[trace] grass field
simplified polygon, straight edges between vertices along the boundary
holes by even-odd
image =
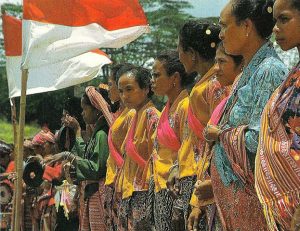
[[[2,119],[0,119],[0,140],[4,140],[4,141],[9,143],[13,143],[13,131],[12,124]],[[24,133],[25,138],[28,138],[34,136],[38,131],[39,133],[40,129],[37,125],[31,124],[25,126],[25,135]]]

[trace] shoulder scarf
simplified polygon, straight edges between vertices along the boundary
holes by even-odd
[[[266,106],[261,119],[261,130],[259,140],[258,154],[256,158],[256,170],[255,168],[256,190],[259,198],[263,206],[265,214],[270,230],[278,230],[275,223],[279,223],[286,230],[290,230],[291,220],[296,208],[300,205],[300,168],[293,156],[293,151],[291,148],[291,139],[287,133],[284,125],[282,122],[280,113],[276,104],[281,95],[281,91],[286,83],[283,83],[281,87],[275,92]]]
[[[138,152],[134,143],[134,135],[136,127],[138,114],[137,112],[132,121],[132,122],[131,126],[129,130],[128,135],[126,142],[125,151],[126,149],[126,154],[133,160],[142,168],[144,168],[146,165],[146,160],[143,159]]]
[[[214,110],[211,116],[210,121],[211,124],[217,126],[219,122],[223,113],[226,103],[229,97],[228,95],[227,97],[222,100]]]
[[[109,131],[108,138],[108,142],[110,153],[115,162],[119,169],[120,168],[121,168],[124,162],[124,160],[122,156],[117,150],[114,145],[112,140],[111,129]]]
[[[110,153],[110,154],[114,160],[118,168],[121,168],[124,162],[124,160],[122,156],[123,155],[119,153],[113,144],[111,131],[113,124],[109,130],[108,137],[108,142]],[[122,111],[118,111],[118,112],[113,114],[114,119],[114,123],[116,121],[118,117],[122,114]]]
[[[157,136],[159,143],[174,151],[178,151],[181,145],[176,134],[169,124],[169,118],[168,120],[169,114],[170,105],[169,101],[168,101],[164,110],[161,115],[158,125],[157,130]]]
[[[187,117],[189,126],[196,135],[200,140],[204,140],[203,134],[202,134],[204,127],[199,121],[193,112],[190,104],[189,103],[188,109],[188,113]]]

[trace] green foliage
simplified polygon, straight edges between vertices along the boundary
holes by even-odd
[[[8,143],[13,143],[14,139],[13,134],[13,128],[12,124],[4,119],[0,119],[0,128],[1,126],[0,133],[0,140],[3,140]],[[28,138],[33,137],[36,133],[40,131],[40,129],[38,125],[36,124],[25,125],[25,138]]]
[[[180,28],[188,19],[193,17],[184,11],[192,6],[188,1],[180,0],[139,0],[146,14],[151,30],[150,34],[145,34],[135,41],[120,49],[104,49],[105,52],[110,55],[112,59],[115,63],[128,62],[138,65],[144,65],[150,59],[156,57],[159,52],[169,49],[176,49],[178,33]],[[60,125],[60,119],[62,111],[65,108],[67,99],[72,98],[74,94],[72,87],[58,91],[33,95],[27,97],[26,122],[34,121],[40,125],[46,122],[51,130],[58,129]],[[8,91],[5,73],[0,71],[0,115],[8,119],[10,118],[10,106],[8,98]],[[20,17],[22,11],[22,7],[11,4],[3,4],[1,8],[5,10],[8,14]],[[107,82],[108,68],[104,67],[104,75],[86,84],[82,84],[82,88],[87,85],[96,85],[100,82]],[[158,108],[162,108],[165,99],[154,96],[154,101]],[[80,113],[81,109],[77,102],[72,111],[76,114],[78,119],[81,119]],[[0,41],[0,51],[3,51],[3,41]],[[17,109],[19,104],[17,103]],[[1,59],[0,64],[1,67]]]
[[[128,62],[139,65],[144,65],[146,61],[157,56],[158,53],[164,50],[171,49],[176,49],[177,45],[177,39],[179,30],[185,21],[193,17],[184,11],[192,6],[188,1],[174,0],[141,0],[140,2],[146,14],[151,29],[151,33],[145,34],[135,41],[120,49],[106,49],[106,51],[116,63],[123,62]]]

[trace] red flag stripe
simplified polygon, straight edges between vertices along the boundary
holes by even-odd
[[[136,26],[143,25],[148,25],[147,20],[142,8],[137,0],[84,0],[24,0],[24,11],[23,15],[24,19],[37,21],[47,23],[69,26],[84,26],[92,23],[96,23],[108,30],[114,30]]]
[[[21,56],[22,54],[22,21],[14,17],[3,14],[2,17],[2,21],[4,40],[5,55],[8,56]]]

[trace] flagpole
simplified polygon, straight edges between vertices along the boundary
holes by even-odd
[[[14,223],[15,225],[14,230],[16,231],[20,231],[21,223],[21,219],[20,219],[22,215],[21,213],[22,209],[21,206],[22,194],[23,184],[22,180],[23,170],[23,147],[25,118],[26,106],[26,93],[27,85],[28,73],[28,69],[22,69],[22,81],[21,90],[20,107],[19,122],[18,143],[18,151],[16,157],[16,170],[17,178],[16,197],[16,203],[14,215]]]
[[[16,161],[17,152],[18,148],[17,143],[17,119],[16,108],[15,99],[13,98],[10,99],[11,107],[11,119],[13,128],[14,140],[14,160]],[[14,184],[14,190],[15,188],[13,195],[13,203],[12,218],[14,218],[15,211],[16,205],[16,194],[17,182],[15,179]],[[15,226],[15,222],[13,219],[12,221],[12,229],[13,231]],[[16,171],[16,170],[17,169],[13,170]]]

